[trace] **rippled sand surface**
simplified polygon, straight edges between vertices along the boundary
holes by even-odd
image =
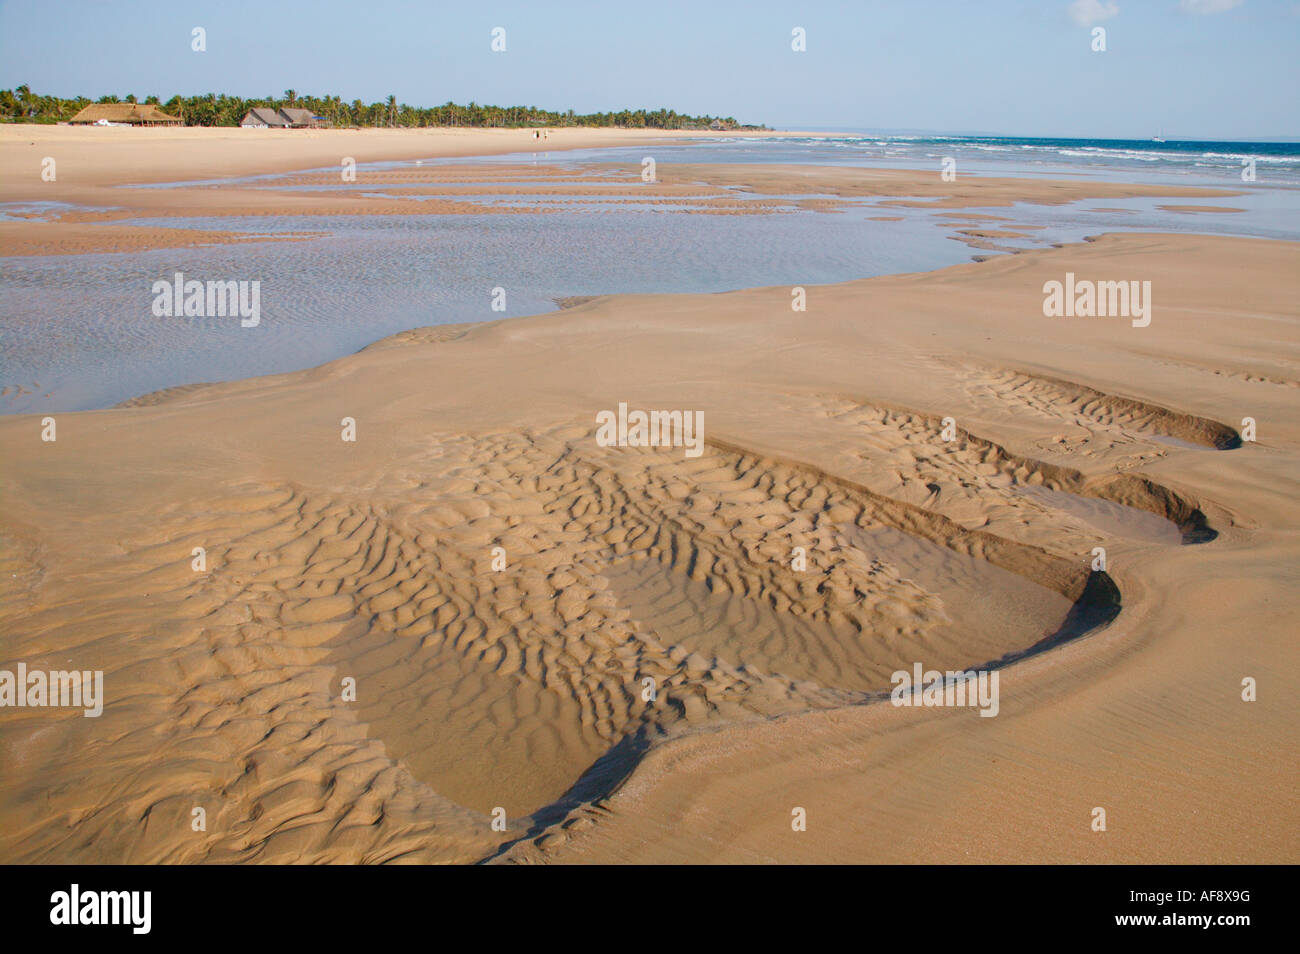
[[[1296,858],[1292,624],[1296,608],[1297,247],[1291,242],[1130,234],[934,271],[809,288],[809,310],[793,313],[786,285],[725,294],[599,297],[551,315],[407,332],[302,373],[171,390],[117,409],[57,415],[57,441],[42,441],[40,414],[0,418],[5,483],[0,500],[0,665],[103,669],[107,700],[100,719],[62,710],[8,710],[0,724],[0,858],[11,861],[650,861],[967,860],[1284,861]],[[1041,285],[1067,271],[1095,273],[1118,261],[1160,289],[1153,324],[1043,318]],[[999,714],[890,706],[890,673],[919,663],[937,669],[995,666],[1002,675]],[[698,458],[676,448],[601,446],[594,418],[619,404],[702,411],[706,441]],[[1104,838],[1088,826],[1098,804],[1112,819]],[[1259,680],[1258,702],[1241,701],[1242,677]],[[1246,412],[1259,424],[1259,441],[1241,441]],[[808,831],[791,831],[793,808],[807,810]],[[189,827],[194,806],[207,810],[207,831]]]

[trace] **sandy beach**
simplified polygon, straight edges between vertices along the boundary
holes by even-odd
[[[39,180],[40,158],[35,150],[54,151],[67,160],[59,181],[89,188],[105,186],[242,177],[338,166],[343,156],[351,156],[357,163],[559,151],[645,144],[662,144],[791,134],[737,130],[725,132],[571,127],[546,129],[547,140],[534,140],[531,128],[336,129],[253,129],[214,127],[145,128],[2,125],[0,131],[3,201],[30,197],[30,185],[21,181],[23,173],[33,170]],[[827,134],[795,133],[810,136]]]
[[[547,315],[414,329],[308,371],[170,389],[100,410],[46,415],[0,415],[0,668],[103,670],[106,704],[96,719],[68,710],[9,709],[0,725],[0,861],[11,863],[1291,862],[1300,857],[1294,622],[1299,608],[1300,242],[1135,232],[923,272],[804,288],[807,310],[793,311],[790,285],[714,294],[596,296]],[[56,201],[102,209],[0,224],[4,255],[79,254],[241,240],[242,233],[114,225],[118,219],[273,214],[310,217],[316,214],[456,214],[448,206],[230,185],[153,189],[121,187],[335,167],[340,163],[526,152],[526,130],[403,131],[89,130],[0,126],[0,202]],[[1074,180],[986,178],[830,167],[694,165],[665,161],[645,198],[682,203],[691,213],[730,212],[717,189],[741,189],[774,202],[872,197],[881,207],[931,205],[938,224],[974,244],[1026,234],[1011,205],[1156,197],[1189,214],[1238,191]],[[934,670],[994,669],[1001,680],[998,712],[891,705],[891,674],[917,663]],[[637,167],[484,169],[461,162],[400,171],[405,185],[531,176],[519,193],[577,196],[603,176],[642,185]],[[1044,316],[1044,286],[1069,278],[1150,282],[1149,319]],[[698,454],[686,446],[608,446],[598,422],[621,407],[699,414]],[[667,142],[664,133],[553,129],[547,150]],[[58,182],[40,181],[40,156],[58,155]]]

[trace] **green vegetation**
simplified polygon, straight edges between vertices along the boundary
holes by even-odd
[[[506,107],[450,103],[433,107],[417,107],[397,103],[395,96],[367,105],[358,99],[346,104],[339,96],[299,96],[292,88],[279,97],[247,98],[209,93],[201,96],[174,96],[164,102],[154,95],[139,101],[133,94],[120,99],[112,95],[93,100],[83,96],[64,98],[33,94],[26,84],[11,90],[0,90],[0,121],[48,123],[66,121],[90,103],[140,102],[158,105],[165,113],[182,118],[188,126],[236,126],[251,107],[279,108],[287,106],[308,109],[339,127],[389,127],[460,126],[481,127],[580,126],[674,129],[705,129],[716,120],[728,128],[749,129],[765,127],[743,126],[730,117],[690,116],[664,109],[577,114],[572,110],[562,112],[523,106]]]

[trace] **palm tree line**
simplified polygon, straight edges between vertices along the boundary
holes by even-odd
[[[287,106],[307,109],[341,127],[388,127],[464,126],[473,127],[580,126],[675,129],[706,128],[716,121],[730,128],[764,128],[738,124],[733,117],[692,116],[661,108],[578,114],[574,110],[558,111],[529,106],[462,105],[451,102],[439,106],[418,107],[399,102],[392,94],[385,101],[366,104],[358,98],[346,103],[338,95],[322,96],[301,95],[289,88],[279,97],[248,98],[210,93],[194,96],[174,96],[164,102],[152,95],[140,100],[134,95],[107,95],[93,101],[83,96],[68,98],[35,94],[24,84],[12,90],[0,90],[0,121],[50,123],[66,121],[90,103],[150,103],[194,126],[236,126],[252,107],[280,108]]]

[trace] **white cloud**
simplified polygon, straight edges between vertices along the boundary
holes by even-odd
[[[1240,5],[1245,0],[1179,0],[1179,7],[1182,12],[1192,14],[1211,14],[1224,12]]]
[[[1078,25],[1086,27],[1118,15],[1119,10],[1118,4],[1114,2],[1102,2],[1102,0],[1073,0],[1068,9],[1069,15]]]

